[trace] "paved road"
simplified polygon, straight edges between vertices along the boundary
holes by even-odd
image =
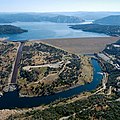
[[[47,64],[34,66],[27,66],[23,67],[24,70],[28,70],[28,71],[32,68],[39,68],[44,67],[57,68],[61,67],[63,65],[64,61],[62,61],[52,64]]]
[[[20,44],[18,48],[17,54],[14,66],[11,79],[11,84],[16,84],[17,75],[18,73],[18,69],[20,61],[22,54],[22,48],[24,43],[20,43]]]

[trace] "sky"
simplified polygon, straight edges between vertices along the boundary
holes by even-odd
[[[119,11],[120,13],[120,0],[0,0],[0,12],[63,12],[86,11]]]

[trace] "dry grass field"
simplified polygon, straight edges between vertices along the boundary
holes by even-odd
[[[105,48],[106,44],[114,43],[115,42],[120,39],[120,37],[95,37],[91,38],[74,38],[58,39],[54,39],[42,40],[43,42],[59,47],[73,53],[82,54],[91,54],[96,53],[101,51]]]
[[[19,45],[18,43],[10,42],[0,42],[0,92],[4,92],[3,91],[4,86],[8,84],[9,81],[10,83],[11,76],[13,65],[13,64],[15,61],[15,60],[17,53],[18,45]]]
[[[93,78],[93,70],[90,61],[92,59],[87,56],[73,54],[56,47],[46,44],[40,41],[29,41],[24,44],[22,52],[22,57],[18,74],[18,80],[17,78],[18,85],[20,89],[20,95],[24,96],[37,96],[46,95],[62,91],[78,85],[83,85],[83,84],[91,82]]]

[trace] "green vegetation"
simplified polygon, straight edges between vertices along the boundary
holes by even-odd
[[[120,86],[120,74],[119,70],[113,69],[113,65],[105,61],[100,60],[103,72],[105,72],[107,76],[106,79],[106,88],[103,89],[102,86],[98,86],[100,87],[90,93],[84,93],[79,96],[80,95],[69,98],[56,102],[52,103],[49,105],[43,106],[43,110],[42,108],[41,110],[42,106],[39,108],[31,110],[29,110],[26,112],[9,116],[8,120],[10,120],[15,119],[13,120],[21,119],[25,119],[34,120],[38,119],[43,120],[64,120],[62,119],[71,120],[119,120],[120,118],[120,90],[119,92]],[[73,61],[73,66],[77,63],[76,62],[74,63]],[[112,51],[111,49],[108,50]],[[69,67],[71,66],[69,65],[68,65]],[[116,54],[111,54],[114,55]]]
[[[120,102],[115,101],[112,99],[103,95],[94,95],[92,96],[91,96],[86,99],[78,100],[74,102],[69,103],[65,103],[65,100],[63,105],[58,105],[54,107],[54,105],[49,105],[49,108],[47,108],[44,110],[32,110],[25,113],[12,116],[9,117],[8,120],[16,120],[20,119],[33,120],[39,119],[40,120],[58,120],[63,117],[67,117],[67,120],[90,120],[94,119],[99,120],[101,119],[106,120],[119,120],[120,118]]]
[[[22,57],[19,70],[18,79],[18,83],[21,95],[33,96],[48,95],[63,90],[65,90],[75,85],[80,85],[84,77],[85,82],[90,82],[85,77],[87,73],[92,73],[91,71],[89,72],[85,69],[90,69],[91,65],[88,57],[84,56],[79,56],[54,47],[40,42],[26,42],[23,48]],[[39,120],[62,120],[64,119],[71,120],[119,120],[120,118],[120,90],[119,92],[120,84],[120,74],[119,70],[113,69],[113,65],[105,61],[100,60],[103,72],[105,72],[107,76],[106,79],[106,88],[103,89],[102,86],[91,92],[85,93],[55,102],[48,105],[44,105],[37,108],[28,109],[9,116],[8,120],[20,120],[18,119],[34,120],[38,119]],[[48,65],[48,64],[53,65],[60,62],[60,66],[54,68],[48,66],[25,69],[25,67],[31,65],[31,66]],[[116,57],[117,53],[114,51],[113,54],[109,53],[106,49],[104,50],[108,55],[112,55]],[[109,51],[116,50],[112,48]],[[8,50],[5,47],[4,49]]]
[[[73,96],[73,97],[58,101],[50,104],[45,107],[43,107],[44,109],[39,108],[31,110],[29,110],[26,112],[9,116],[8,120],[16,120],[20,119],[33,120],[39,119],[40,120],[57,120],[61,119],[72,120],[110,120],[119,120],[120,118],[120,99],[119,101],[120,94],[115,90],[120,86],[117,86],[117,84],[119,80],[118,78],[120,75],[119,71],[113,71],[112,72],[112,68],[109,68],[111,71],[109,71],[107,84],[107,88],[99,93],[96,93],[97,90],[92,92],[88,94],[87,93],[80,96]],[[109,95],[106,94],[110,86],[112,86],[112,93]],[[103,68],[104,72],[107,72],[105,68]],[[106,64],[105,62],[104,64]],[[87,97],[84,97],[85,96]]]
[[[18,27],[10,25],[0,25],[0,32],[1,36],[3,34],[18,34],[23,33],[28,31],[26,30],[24,30]]]
[[[93,72],[92,67],[89,61],[90,59],[87,57],[82,57],[82,61],[80,56],[70,53],[67,52],[58,48],[36,41],[37,42],[26,42],[23,48],[22,55],[18,78],[18,84],[20,91],[20,95],[34,96],[46,95],[51,94],[68,89],[71,87],[78,85],[82,85],[84,84],[92,81],[92,74]],[[85,63],[84,64],[84,59],[87,62]],[[87,74],[87,69],[89,69],[88,73]],[[86,67],[84,70],[84,65]],[[83,69],[83,72],[80,71],[82,71]]]
[[[70,28],[78,30],[82,30],[88,32],[103,33],[107,35],[114,36],[120,36],[120,26],[116,25],[111,25],[113,26],[109,25],[105,25],[93,24],[86,24],[84,25],[70,25]]]
[[[0,92],[4,92],[2,91],[5,85],[7,84],[10,77],[10,75],[12,71],[12,66],[15,60],[16,55],[17,51],[18,44],[17,43],[9,42],[0,42]]]
[[[106,52],[107,56],[110,56],[112,61],[111,64],[107,62],[102,61],[103,65],[103,69],[107,74],[108,72],[108,77],[107,88],[110,86],[112,86],[112,92],[118,96],[120,97],[120,69],[114,66],[116,63],[119,67],[120,63],[119,61],[120,59],[120,53],[119,55],[120,50],[119,43],[120,45],[120,40],[116,42],[117,43],[107,45],[105,49],[103,50],[105,54]]]

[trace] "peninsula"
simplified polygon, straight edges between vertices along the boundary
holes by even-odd
[[[120,36],[120,26],[116,25],[106,25],[92,24],[85,24],[83,25],[70,25],[70,28],[77,30],[80,30],[88,32],[102,33],[110,36],[118,36],[116,37]]]
[[[18,34],[23,33],[28,31],[29,30],[20,29],[22,28],[11,25],[0,25],[0,35],[7,34]]]

